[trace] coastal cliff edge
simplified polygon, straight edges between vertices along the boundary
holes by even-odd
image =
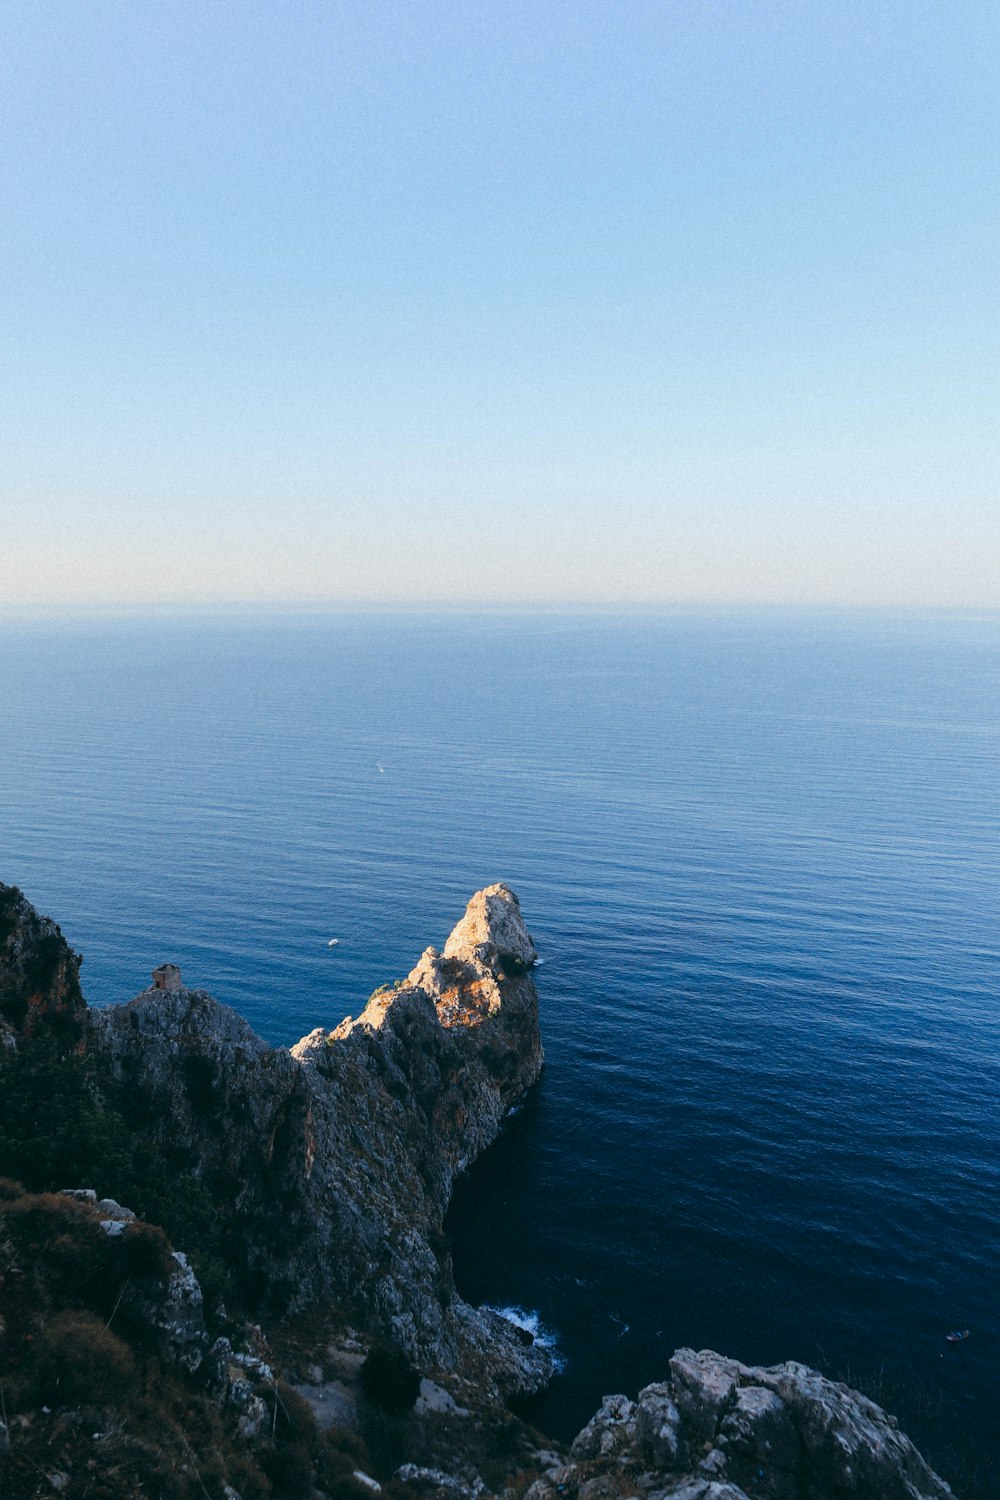
[[[567,1453],[521,1423],[502,1403],[542,1388],[552,1376],[551,1355],[496,1312],[470,1307],[457,1295],[443,1222],[455,1180],[496,1137],[505,1116],[537,1079],[543,1060],[533,968],[537,955],[513,891],[499,883],[478,892],[441,950],[427,948],[406,979],[377,990],[357,1017],[308,1035],[290,1049],[269,1047],[236,1012],[162,964],[151,987],[124,1006],[88,1008],[79,985],[80,957],[14,886],[0,886],[0,1174],[0,1275],[0,1475],[12,1497],[43,1495],[281,1500],[281,1496],[359,1500],[378,1492],[456,1500],[712,1500],[947,1500],[952,1494],[881,1407],[797,1363],[760,1370],[708,1351],[677,1350],[665,1380],[630,1398],[610,1395]],[[361,1378],[379,1350],[410,1388],[400,1403]],[[92,1175],[86,1185],[59,1181],[62,1170]]]

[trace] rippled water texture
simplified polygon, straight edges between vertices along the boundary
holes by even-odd
[[[3,626],[0,636],[2,755],[0,878],[19,883],[85,953],[85,989],[92,1003],[127,999],[164,958],[241,1010],[268,1039],[282,1044],[358,1010],[374,985],[405,973],[427,941],[441,942],[473,889],[499,877],[515,886],[546,964],[538,973],[548,1065],[537,1093],[461,1189],[450,1219],[460,1286],[472,1299],[523,1308],[556,1334],[566,1367],[537,1416],[564,1432],[588,1415],[602,1394],[659,1377],[676,1345],[712,1346],[755,1362],[795,1357],[871,1384],[944,1465],[989,1450],[995,1430],[1000,1153],[998,895],[1000,621],[997,617],[680,613],[652,618],[367,616]],[[956,1326],[972,1330],[962,1346],[943,1339]]]

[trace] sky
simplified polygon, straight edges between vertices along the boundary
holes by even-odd
[[[0,50],[0,608],[278,603],[784,603],[1000,606],[1000,89],[1000,7],[942,0],[463,0],[5,0]]]

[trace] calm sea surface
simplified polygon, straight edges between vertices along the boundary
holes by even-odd
[[[652,617],[367,615],[0,625],[0,878],[19,884],[85,954],[85,990],[92,1004],[123,1001],[145,986],[152,966],[170,958],[277,1044],[358,1011],[375,985],[406,973],[426,943],[441,943],[474,889],[499,878],[515,887],[545,963],[537,976],[548,1065],[536,1093],[460,1189],[450,1219],[460,1289],[471,1299],[530,1312],[555,1339],[565,1368],[535,1416],[563,1434],[587,1418],[603,1394],[660,1378],[676,1345],[711,1346],[753,1362],[797,1358],[872,1388],[944,1469],[994,1463],[1000,1349],[1000,616],[677,613]],[[954,1346],[943,1335],[967,1326],[971,1338]]]

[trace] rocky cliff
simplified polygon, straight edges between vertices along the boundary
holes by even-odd
[[[20,1033],[29,1036],[40,1026],[46,1026],[75,1041],[83,1032],[86,1008],[79,981],[81,957],[70,948],[56,922],[40,915],[17,887],[0,884],[0,1043]]]
[[[953,1492],[927,1465],[892,1417],[864,1396],[793,1361],[771,1368],[750,1367],[712,1352],[681,1349],[671,1357],[668,1380],[646,1387],[634,1402],[621,1395],[606,1397],[598,1413],[572,1443],[568,1464],[553,1467],[531,1487],[525,1500],[606,1500],[641,1495],[653,1500],[812,1500],[949,1500]]]
[[[90,1046],[137,1128],[173,1155],[179,1169],[193,1169],[228,1217],[242,1273],[270,1312],[294,1311],[316,1303],[336,1303],[422,1363],[464,1370],[498,1394],[536,1389],[551,1376],[549,1356],[498,1315],[468,1307],[457,1296],[442,1225],[455,1177],[496,1137],[504,1116],[537,1078],[542,1062],[536,991],[529,972],[537,956],[513,892],[497,884],[475,895],[441,953],[429,947],[405,981],[375,993],[362,1013],[331,1032],[314,1031],[289,1050],[271,1048],[232,1010],[202,991],[185,988],[172,965],[157,971],[157,983],[127,1005],[89,1013]]]
[[[537,956],[514,894],[501,884],[477,893],[441,952],[428,948],[405,980],[376,992],[360,1015],[284,1049],[271,1048],[231,1009],[185,984],[174,965],[155,970],[153,986],[127,1005],[88,1012],[79,991],[79,961],[54,923],[37,915],[18,890],[0,886],[0,1124],[25,1135],[30,1150],[5,1154],[35,1173],[33,1189],[0,1179],[0,1378],[11,1420],[0,1420],[0,1489],[17,1497],[59,1492],[135,1499],[154,1490],[168,1500],[297,1496],[366,1500],[391,1478],[391,1495],[476,1500],[488,1491],[523,1500],[947,1500],[951,1494],[885,1412],[863,1396],[794,1363],[760,1370],[706,1351],[678,1350],[665,1380],[630,1398],[610,1395],[564,1456],[495,1405],[511,1393],[537,1390],[551,1375],[550,1359],[501,1316],[465,1305],[456,1294],[442,1222],[456,1176],[495,1138],[505,1115],[537,1077],[543,1060],[532,968]],[[104,1180],[56,1197],[31,1152],[55,1107],[69,1112],[70,1131],[91,1142],[95,1176],[125,1174],[142,1193],[151,1177],[134,1163],[146,1152],[172,1191],[197,1186],[224,1230],[224,1271],[268,1318],[300,1313],[273,1333],[298,1390],[282,1386],[260,1326],[249,1351],[208,1333],[198,1277],[161,1231],[98,1193]],[[378,1416],[356,1382],[367,1353],[380,1337],[407,1353],[426,1377],[410,1415]],[[375,1476],[349,1468],[359,1422]]]

